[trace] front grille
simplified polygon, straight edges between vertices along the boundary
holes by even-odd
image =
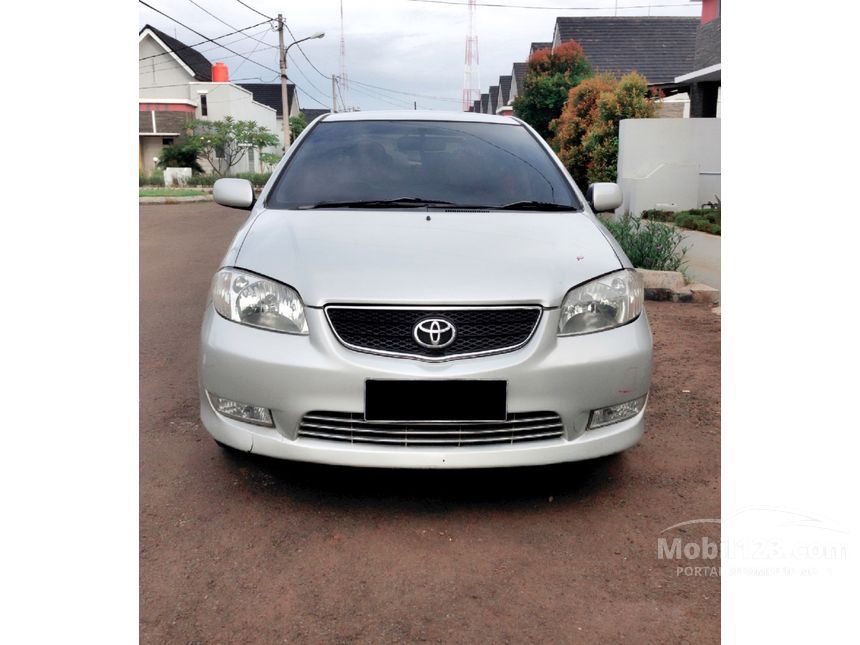
[[[511,351],[526,344],[534,332],[541,317],[541,308],[536,306],[456,308],[452,307],[430,308],[400,307],[392,308],[330,305],[324,310],[338,339],[346,346],[359,351],[429,360],[446,360]],[[451,323],[457,331],[452,344],[440,349],[423,347],[414,339],[413,330],[418,322],[429,317],[439,318]]]
[[[500,422],[457,423],[453,422],[416,423],[406,422],[382,423],[365,421],[362,413],[322,412],[310,412],[300,420],[298,438],[311,438],[353,443],[386,444],[404,446],[428,446],[449,447],[494,444],[509,444],[558,438],[563,435],[563,425],[560,416],[553,412],[511,413],[506,421]]]

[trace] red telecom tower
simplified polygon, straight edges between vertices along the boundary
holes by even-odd
[[[464,83],[462,101],[462,111],[468,111],[473,108],[474,101],[481,99],[479,66],[478,39],[475,28],[476,0],[468,0],[469,24],[469,30],[466,36],[465,45],[465,62]]]

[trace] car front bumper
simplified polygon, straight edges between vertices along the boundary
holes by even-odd
[[[240,450],[278,458],[338,465],[399,468],[471,468],[537,465],[588,459],[618,452],[637,444],[644,430],[644,410],[631,419],[593,430],[586,430],[591,411],[646,395],[650,386],[652,341],[645,313],[634,322],[612,330],[587,335],[557,337],[558,309],[545,310],[534,336],[524,348],[505,354],[437,363],[367,354],[347,349],[336,339],[321,309],[306,308],[309,336],[286,335],[239,325],[220,317],[208,304],[201,332],[200,375],[200,407],[202,423],[216,440]],[[507,381],[507,412],[553,411],[561,416],[565,429],[561,438],[505,444],[433,447],[353,443],[297,437],[299,420],[311,411],[363,412],[366,379],[498,379]],[[214,411],[205,392],[271,409],[275,427],[263,427],[225,417]]]

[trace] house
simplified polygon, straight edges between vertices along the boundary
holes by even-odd
[[[139,170],[143,173],[151,173],[162,148],[173,143],[186,134],[186,122],[196,119],[220,120],[228,116],[238,120],[252,120],[282,138],[282,129],[278,129],[277,114],[274,108],[257,100],[250,90],[229,81],[228,70],[223,63],[212,64],[202,53],[150,25],[146,25],[139,31]],[[250,151],[231,172],[253,171],[258,173],[264,166],[254,151]],[[201,159],[201,164],[205,169],[209,163]],[[279,146],[268,151],[278,152]],[[213,75],[213,67],[218,72]]]
[[[619,77],[631,71],[636,71],[647,79],[649,86],[671,86],[675,84],[675,77],[691,69],[695,53],[696,33],[699,19],[694,17],[558,17],[554,29],[553,48],[572,40],[577,41],[582,47],[587,58],[596,72],[607,72]]]
[[[537,51],[544,49],[550,49],[554,46],[552,42],[532,42],[530,45],[529,57]]]
[[[693,17],[561,17],[557,18],[554,31],[553,48],[572,40],[578,41],[595,72],[606,72],[619,77],[633,70],[645,77],[650,87],[659,89],[667,96],[660,101],[658,114],[662,117],[676,117],[689,116],[689,98],[676,83],[675,77],[691,69],[694,58],[698,19]]]
[[[517,97],[523,90],[525,76],[527,72],[528,66],[527,62],[520,62],[518,63],[514,63],[512,69],[509,103],[512,104]]]
[[[617,212],[638,214],[647,209],[681,210],[698,207],[718,200],[721,193],[720,44],[720,0],[703,0],[701,18],[697,24],[693,58],[681,73],[676,73],[668,87],[679,93],[689,93],[690,99],[683,115],[695,118],[643,119],[624,119],[619,123],[618,177],[624,196],[624,204]]]
[[[489,113],[489,93],[481,93],[481,112],[487,114]]]
[[[498,106],[499,86],[491,86],[489,89],[489,114],[495,114]]]
[[[508,116],[512,115],[512,108],[510,98],[510,94],[512,79],[511,75],[499,76],[499,94],[498,105],[496,113],[504,116]]]
[[[281,145],[283,145],[283,112],[282,91],[280,83],[239,83],[238,85],[251,93],[254,100],[275,110],[276,114],[276,125]],[[288,94],[287,98],[289,106],[289,114],[290,118],[298,116],[301,112],[298,102],[294,84],[288,83]]]
[[[476,113],[481,113],[481,101],[478,99],[476,99],[473,104],[473,109],[472,111]]]
[[[690,71],[675,77],[674,81],[677,85],[686,89],[690,96],[690,104],[689,117],[720,117],[721,79],[721,21],[719,0],[703,0],[701,17],[696,34],[694,61]]]
[[[301,112],[304,115],[305,119],[308,124],[318,117],[331,112],[327,109],[307,109],[302,109]]]

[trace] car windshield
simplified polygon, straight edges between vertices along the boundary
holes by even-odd
[[[472,122],[381,120],[321,122],[308,133],[283,170],[267,199],[267,207],[279,209],[338,207],[414,207],[430,205],[491,208],[577,210],[581,208],[565,177],[544,148],[526,128],[515,122],[508,124]]]

